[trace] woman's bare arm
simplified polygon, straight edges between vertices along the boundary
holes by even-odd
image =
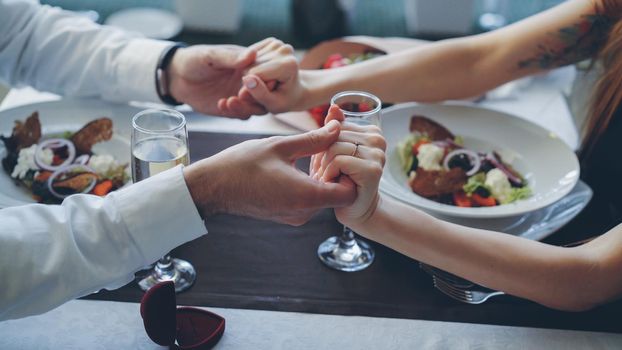
[[[493,32],[463,38],[444,40],[354,65],[323,71],[301,71],[301,77],[310,91],[303,99],[300,107],[305,108],[325,102],[336,92],[354,88],[375,93],[385,101],[400,102],[413,100],[426,102],[473,97],[506,82],[531,74],[579,61],[594,55],[605,39],[610,25],[608,18],[597,12],[598,0],[573,0]]]
[[[618,226],[602,236],[585,245],[572,248],[557,247],[507,234],[465,227],[441,221],[413,208],[387,198],[382,198],[373,215],[363,223],[347,223],[358,233],[420,261],[437,267],[485,286],[534,301],[553,308],[576,311],[588,309],[622,295],[622,226]]]

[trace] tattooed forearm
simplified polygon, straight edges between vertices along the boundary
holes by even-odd
[[[588,58],[594,56],[605,43],[613,22],[609,17],[600,14],[584,15],[581,21],[569,27],[563,28],[552,34],[553,38],[550,43],[542,44],[538,45],[537,54],[533,57],[518,62],[518,68],[532,68],[549,69],[562,66],[580,61]]]

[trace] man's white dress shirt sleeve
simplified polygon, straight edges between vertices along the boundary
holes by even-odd
[[[207,233],[204,224],[192,199],[179,166],[123,189],[114,192],[103,198],[90,195],[76,195],[68,197],[61,205],[46,205],[36,204],[0,209],[0,275],[3,281],[0,290],[0,320],[23,317],[44,312],[56,307],[69,300],[86,295],[104,288],[111,289],[119,287],[131,281],[135,271],[157,260],[173,248]]]
[[[155,87],[155,71],[158,59],[162,51],[172,43],[147,39],[110,27],[97,25],[89,20],[58,8],[42,6],[35,1],[23,0],[0,0],[0,81],[12,86],[29,85],[39,90],[52,92],[67,96],[98,97],[113,101],[125,101],[136,100],[152,102],[160,102]]]

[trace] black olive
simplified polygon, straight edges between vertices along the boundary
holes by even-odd
[[[486,173],[491,170],[495,168],[495,167],[490,161],[486,160],[482,160],[481,163],[479,172],[480,171],[482,171]]]
[[[480,186],[478,186],[476,190],[474,192],[482,197],[486,198],[490,196],[491,194],[489,190],[484,187]]]
[[[469,157],[465,154],[462,153],[454,156],[449,160],[448,165],[450,169],[453,168],[457,167],[461,168],[466,171],[470,170],[472,167]]]
[[[2,160],[2,165],[5,170],[10,175],[13,171],[18,162],[18,153],[14,152],[11,152],[7,154],[7,156],[3,159]]]
[[[408,173],[409,175],[411,171],[416,171],[418,167],[418,158],[416,156],[412,156],[413,160],[412,165]]]
[[[445,195],[441,195],[436,198],[436,201],[443,204],[453,205],[455,206],[456,204],[454,203],[453,196],[452,194],[443,194]]]
[[[514,181],[510,181],[511,187],[514,188],[522,188],[526,186],[525,181],[523,181],[520,183],[515,183]]]
[[[54,150],[54,154],[57,155],[62,158],[65,159],[69,157],[69,153],[67,145]]]
[[[47,181],[33,181],[31,189],[32,193],[37,196],[41,198],[39,202],[46,203],[53,203],[57,204],[63,201],[53,196],[49,190],[47,185]]]

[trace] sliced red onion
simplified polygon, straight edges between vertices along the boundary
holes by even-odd
[[[34,156],[34,161],[36,165],[40,168],[44,170],[52,171],[52,172],[57,170],[72,163],[75,157],[76,153],[75,145],[69,140],[60,138],[51,138],[43,141],[37,145]],[[67,147],[68,157],[62,164],[54,166],[54,165],[45,164],[41,158],[41,152],[45,149],[57,149],[63,147]]]
[[[443,148],[452,147],[456,149],[463,149],[464,147],[458,144],[453,140],[449,138],[442,140],[433,141],[432,144],[436,145]]]
[[[70,195],[62,195],[54,190],[53,183],[56,178],[62,174],[72,171],[76,169],[83,169],[85,173],[91,173],[95,174],[95,171],[91,168],[85,165],[81,164],[71,164],[56,170],[52,174],[48,179],[46,184],[51,194],[60,199],[64,199]],[[80,193],[89,193],[94,187],[97,183],[96,177],[94,177],[90,184]]]
[[[445,169],[449,170],[449,161],[455,156],[462,154],[468,156],[472,164],[472,168],[468,171],[466,173],[467,176],[471,176],[475,174],[479,171],[481,164],[480,158],[478,154],[474,151],[462,148],[464,149],[457,149],[451,152],[446,156],[444,160],[443,165]]]
[[[445,142],[449,145],[453,147],[458,149],[462,149],[464,148],[463,146],[456,143],[453,139],[448,138],[443,142]]]
[[[523,181],[515,175],[504,165],[499,156],[496,152],[491,152],[486,155],[486,159],[490,161],[494,166],[503,172],[514,185],[521,186],[523,185]]]
[[[76,157],[74,161],[73,160],[73,164],[79,164],[86,165],[88,162],[90,158],[91,157],[87,154],[83,154],[83,155]]]

